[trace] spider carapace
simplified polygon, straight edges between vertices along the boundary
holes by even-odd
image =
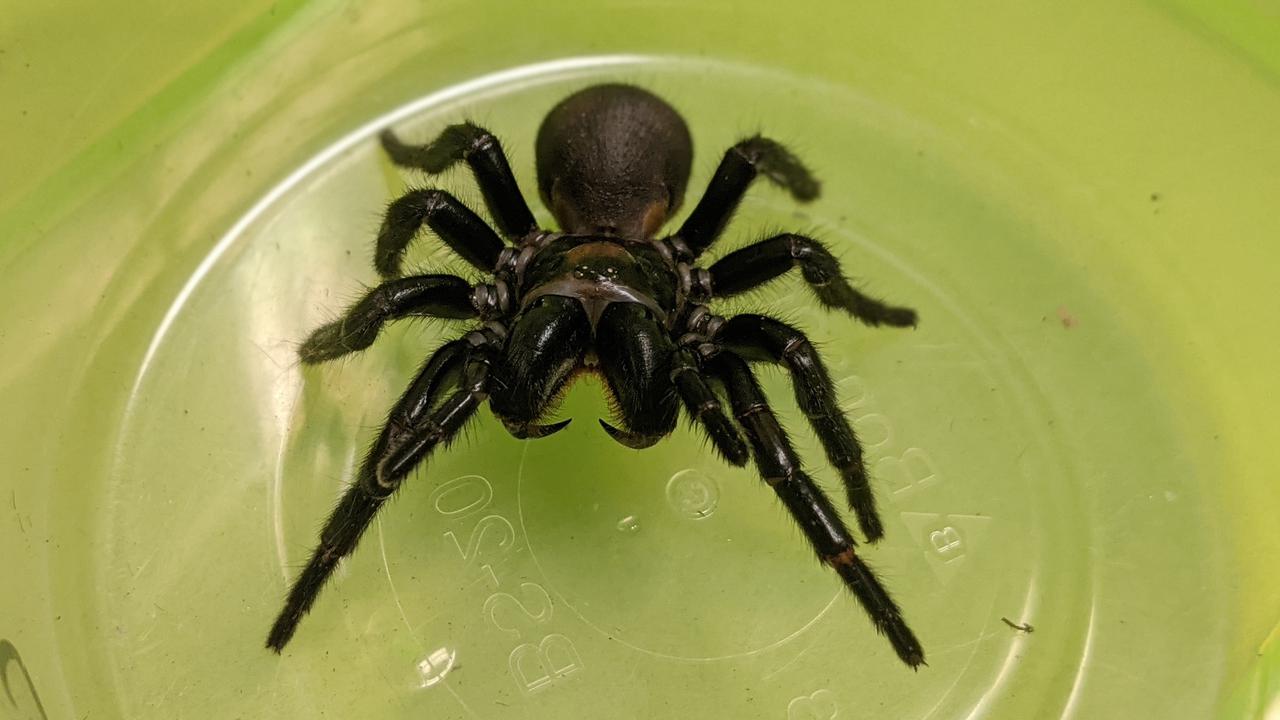
[[[647,91],[627,84],[589,86],[558,103],[543,120],[535,145],[539,192],[560,230],[540,229],[522,196],[498,140],[471,122],[450,126],[426,146],[407,145],[388,130],[381,139],[393,162],[434,175],[461,161],[470,165],[497,231],[453,196],[439,189],[414,189],[390,204],[376,241],[374,264],[384,281],[335,321],[316,330],[300,348],[301,361],[311,365],[365,349],[387,321],[419,315],[473,321],[471,329],[432,352],[396,405],[321,533],[319,545],[293,586],[266,642],[277,653],[287,644],[340,559],[348,555],[385,501],[434,449],[452,439],[485,402],[516,438],[540,438],[564,428],[569,421],[544,423],[569,380],[584,368],[599,372],[615,401],[616,425],[600,421],[606,432],[629,448],[647,448],[673,431],[682,408],[727,462],[743,466],[751,459],[807,537],[821,561],[836,571],[902,660],[913,669],[924,663],[924,652],[882,583],[856,552],[855,540],[826,494],[812,481],[772,411],[749,363],[777,363],[789,370],[797,404],[817,436],[864,534],[871,543],[884,536],[856,435],[839,406],[830,375],[805,334],[781,321],[762,314],[716,315],[714,301],[751,290],[797,267],[820,303],[870,325],[915,326],[916,313],[869,297],[850,285],[833,255],[817,240],[788,232],[745,246],[704,267],[698,260],[721,233],[753,180],[762,175],[803,202],[817,197],[820,184],[792,153],[775,141],[755,135],[727,150],[699,202],[673,234],[658,234],[682,203],[692,161],[692,142],[686,123],[669,104]],[[454,275],[401,275],[402,255],[424,225],[463,259],[488,275],[474,284]]]

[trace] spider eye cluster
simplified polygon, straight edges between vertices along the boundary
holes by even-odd
[[[620,271],[616,266],[611,265],[599,266],[601,265],[579,264],[572,271],[572,276],[576,279],[592,281],[598,282],[608,280],[610,281],[615,280],[619,277]]]

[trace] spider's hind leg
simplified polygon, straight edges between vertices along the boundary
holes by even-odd
[[[503,150],[497,138],[487,130],[471,123],[462,123],[447,127],[435,140],[427,144],[415,146],[404,143],[390,130],[384,130],[380,137],[384,148],[396,165],[419,169],[431,174],[442,172],[459,161],[465,160],[471,168],[483,195],[487,207],[502,233],[510,238],[521,238],[538,228],[513,175]]]
[[[721,233],[753,181],[761,175],[788,191],[799,202],[808,202],[817,197],[820,191],[820,183],[797,157],[783,145],[771,139],[758,135],[738,142],[726,152],[702,197],[676,234],[686,244],[694,258],[709,247]]]
[[[744,360],[725,350],[714,357],[712,367],[725,384],[734,412],[745,431],[760,473],[782,501],[807,537],[821,561],[833,568],[866,611],[877,631],[886,636],[901,660],[914,670],[924,663],[924,652],[917,639],[906,623],[899,608],[870,568],[857,555],[853,538],[826,496],[803,471],[798,457],[768,404],[765,395]]]

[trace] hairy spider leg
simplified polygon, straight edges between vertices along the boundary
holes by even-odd
[[[701,425],[717,450],[725,460],[736,466],[744,466],[749,459],[749,452],[744,440],[731,419],[726,415],[719,398],[707,382],[697,355],[691,349],[685,348],[676,352],[673,358],[670,378],[677,390],[692,421]]]
[[[424,224],[431,228],[452,251],[472,265],[485,272],[492,272],[506,244],[479,216],[450,194],[439,189],[419,189],[410,191],[390,204],[376,240],[374,262],[375,268],[384,279],[399,277],[404,252]]]
[[[342,317],[315,330],[299,349],[299,357],[304,364],[316,364],[367,348],[371,345],[386,322],[412,316],[422,316],[455,319],[469,319],[478,316],[471,299],[472,285],[461,278],[450,275],[420,275],[389,281],[374,288],[347,310]]]
[[[843,482],[848,502],[869,542],[875,542],[883,537],[884,531],[864,464],[862,447],[838,402],[830,375],[820,357],[806,336],[798,330],[775,319],[755,314],[742,314],[728,319],[711,340],[748,360],[770,362],[784,365],[790,373],[797,404],[813,428],[831,465],[837,470]]]
[[[732,252],[717,261],[708,269],[714,294],[718,297],[728,297],[753,289],[782,275],[797,266],[822,305],[843,310],[867,325],[873,326],[886,325],[898,327],[916,326],[917,314],[911,308],[893,306],[866,295],[851,286],[843,274],[837,260],[821,242],[804,236],[787,233],[775,236]]]
[[[400,166],[419,169],[431,174],[439,174],[462,159],[468,163],[479,186],[488,210],[502,233],[510,239],[522,238],[538,228],[513,175],[504,152],[497,138],[487,130],[468,122],[449,126],[431,143],[417,146],[405,144],[390,130],[384,130],[380,137],[383,146],[393,162]]]
[[[751,184],[759,174],[791,193],[798,202],[809,202],[819,195],[820,183],[796,156],[781,144],[773,140],[758,135],[741,141],[727,150],[702,197],[676,234],[687,245],[694,259],[708,248],[722,232]]]
[[[355,481],[347,490],[331,514],[320,535],[320,541],[304,570],[293,583],[283,608],[270,630],[266,646],[278,653],[287,644],[340,560],[352,552],[375,515],[413,467],[423,460],[436,446],[451,439],[474,413],[484,398],[487,387],[487,373],[493,349],[487,346],[475,347],[464,341],[454,341],[443,346],[432,355],[390,413],[387,421],[363,462]],[[460,389],[437,406],[443,385],[450,381]]]
[[[555,403],[566,383],[580,364],[590,343],[590,325],[585,311],[576,299],[547,295],[538,299],[516,319],[506,344],[506,349],[494,370],[494,385],[498,389],[489,400],[491,409],[517,439],[544,437],[569,425],[569,420],[542,426],[539,421]]]
[[[887,637],[900,659],[914,670],[924,663],[923,649],[903,618],[900,610],[874,573],[857,555],[853,538],[826,496],[802,470],[799,458],[770,408],[760,386],[744,360],[731,352],[723,351],[711,360],[713,371],[724,383],[734,412],[745,432],[759,472],[783,502],[811,543],[820,560],[834,569],[868,614],[876,630]]]
[[[652,318],[648,309],[638,303],[618,302],[607,306],[600,318],[595,332],[595,344],[601,370],[615,400],[620,419],[625,428],[619,429],[600,419],[602,426],[610,436],[625,446],[640,449],[651,446],[675,428],[679,406],[670,379],[671,358],[676,351],[667,331]]]

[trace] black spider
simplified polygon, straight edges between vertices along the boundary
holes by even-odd
[[[569,423],[539,424],[578,370],[599,371],[614,397],[622,428],[600,422],[609,435],[629,448],[646,448],[673,431],[680,401],[727,461],[743,466],[750,456],[824,561],[838,573],[904,662],[914,669],[924,662],[923,650],[881,582],[855,552],[855,541],[824,493],[810,479],[769,405],[747,361],[782,363],[791,374],[797,401],[843,481],[847,497],[869,542],[883,536],[857,439],[838,405],[830,376],[808,339],[795,328],[765,315],[716,316],[704,303],[749,291],[797,266],[822,305],[843,310],[869,325],[915,326],[915,311],[887,305],[852,288],[828,249],[812,238],[784,233],[730,253],[704,269],[695,262],[720,234],[752,181],[762,174],[803,202],[817,197],[820,185],[798,159],[779,143],[756,135],[728,149],[700,202],[676,233],[658,240],[653,237],[683,201],[693,146],[686,124],[671,106],[643,89],[617,84],[589,87],[563,100],[544,118],[535,144],[539,193],[564,231],[552,232],[537,227],[495,136],[471,123],[453,125],[427,146],[407,146],[388,130],[381,138],[396,164],[437,174],[461,160],[470,165],[502,237],[452,195],[438,189],[416,189],[391,203],[377,238],[374,264],[385,280],[338,320],[316,330],[299,350],[304,364],[323,362],[370,346],[386,321],[413,316],[480,320],[483,324],[435,351],[395,406],[351,485],[332,513],[308,564],[294,584],[266,644],[279,653],[341,558],[351,553],[374,516],[410,472],[438,446],[452,439],[485,401],[515,437],[546,437]],[[401,255],[425,224],[457,254],[492,278],[475,286],[454,275],[400,276]],[[726,395],[738,424],[723,410],[721,394]]]

